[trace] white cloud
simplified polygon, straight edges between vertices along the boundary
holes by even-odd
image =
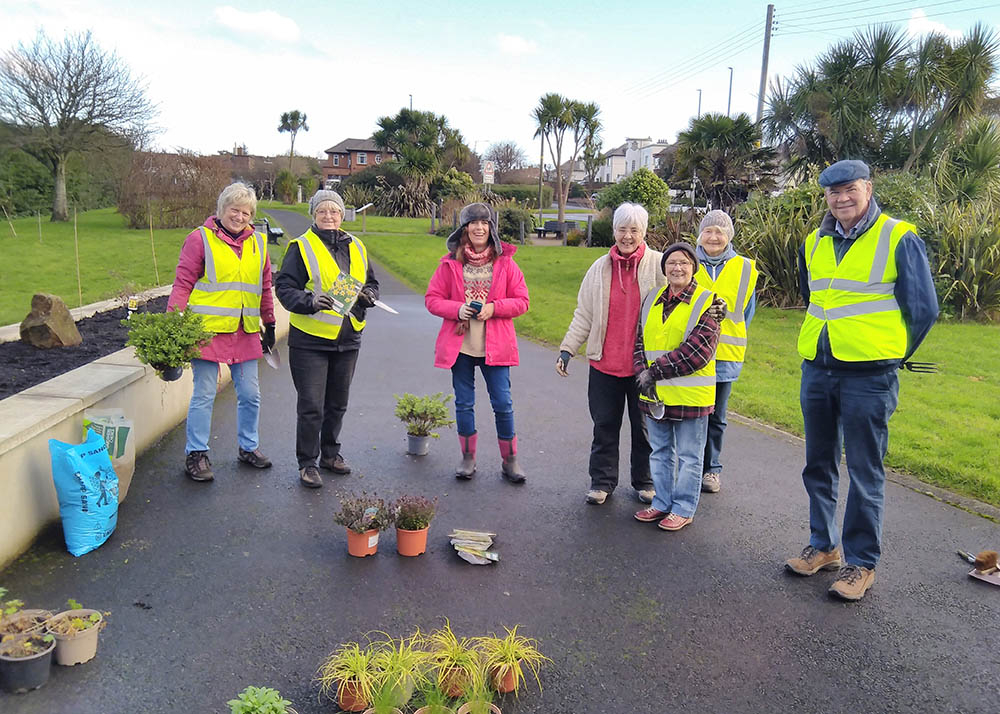
[[[495,40],[498,47],[503,53],[514,55],[532,54],[538,51],[538,47],[535,41],[515,35],[510,35],[499,33]]]
[[[214,16],[219,23],[235,31],[250,33],[289,43],[297,41],[301,35],[299,25],[293,20],[273,11],[245,12],[230,6],[222,6],[215,9]]]
[[[962,31],[951,29],[942,23],[930,20],[922,9],[916,9],[912,13],[907,26],[907,32],[912,37],[917,37],[934,32],[944,35],[950,39],[955,40],[962,38]]]

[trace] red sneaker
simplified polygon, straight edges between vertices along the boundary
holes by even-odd
[[[671,531],[677,531],[681,529],[692,522],[694,518],[687,518],[671,513],[659,522],[658,527],[664,530]]]
[[[656,509],[650,506],[649,508],[643,509],[634,514],[635,519],[642,522],[653,522],[661,519],[668,515],[668,513]]]

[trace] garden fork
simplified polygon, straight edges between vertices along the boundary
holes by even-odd
[[[921,373],[930,374],[939,372],[939,368],[937,363],[929,362],[923,362],[905,361],[901,363],[901,367],[909,371],[916,373]]]

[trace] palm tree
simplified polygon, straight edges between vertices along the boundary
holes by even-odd
[[[676,171],[677,175],[696,175],[704,187],[712,207],[730,211],[733,205],[746,199],[752,190],[769,188],[773,182],[775,151],[769,147],[761,147],[759,130],[744,112],[732,118],[722,114],[708,113],[692,120],[689,128],[679,134]]]
[[[541,137],[541,149],[539,191],[539,219],[542,215],[541,194],[542,171],[544,164],[544,147],[548,142],[550,154],[554,162],[556,174],[556,194],[560,203],[560,221],[563,214],[561,202],[562,188],[562,180],[560,167],[564,134],[571,122],[570,101],[557,93],[548,93],[542,97],[534,111],[534,116],[537,125],[534,137]]]
[[[306,122],[307,115],[297,110],[283,113],[280,118],[280,123],[278,129],[279,133],[289,132],[291,135],[291,142],[289,158],[289,171],[292,171],[292,163],[294,152],[294,145],[297,133],[301,130],[308,132],[309,128]]]

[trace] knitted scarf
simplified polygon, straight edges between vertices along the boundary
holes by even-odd
[[[492,243],[489,243],[485,249],[479,253],[475,252],[470,242],[466,242],[463,247],[463,251],[466,265],[481,266],[493,262],[495,255],[495,251]]]

